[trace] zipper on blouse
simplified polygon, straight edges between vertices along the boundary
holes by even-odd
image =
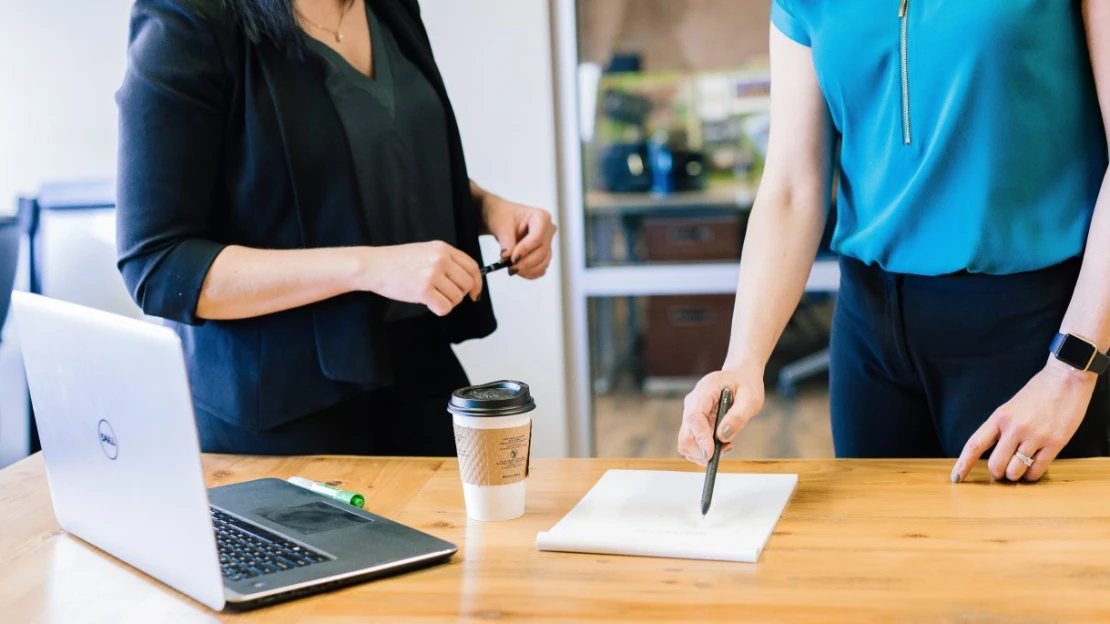
[[[900,61],[901,83],[901,104],[903,141],[905,145],[911,145],[909,89],[908,46],[908,8],[909,0],[901,0],[899,12],[900,24]]]

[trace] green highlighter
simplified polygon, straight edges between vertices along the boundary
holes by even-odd
[[[364,506],[365,500],[363,495],[357,493],[339,489],[323,483],[319,483],[299,476],[293,476],[288,479],[288,482],[330,498],[360,508]]]

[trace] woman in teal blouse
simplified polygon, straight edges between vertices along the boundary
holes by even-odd
[[[833,248],[841,257],[841,286],[832,330],[830,384],[834,444],[839,457],[958,456],[951,478],[960,482],[984,453],[993,478],[1038,480],[1057,456],[1107,455],[1110,450],[1110,389],[1102,375],[1110,342],[1110,190],[1107,143],[1110,120],[1110,3],[1087,0],[1008,0],[1004,2],[967,2],[960,0],[773,0],[771,33],[772,125],[765,173],[751,219],[742,264],[729,354],[722,371],[706,376],[688,397],[678,444],[681,454],[701,465],[711,448],[717,397],[728,386],[737,400],[716,431],[727,446],[764,404],[763,368],[803,290],[824,227],[834,171],[839,173]]]

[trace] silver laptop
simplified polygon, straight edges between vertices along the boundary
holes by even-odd
[[[455,545],[278,479],[262,479],[206,490],[181,343],[170,328],[18,291],[12,300],[56,518],[63,529],[215,610],[254,607],[446,561],[458,550]]]

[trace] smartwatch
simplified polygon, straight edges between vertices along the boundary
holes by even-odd
[[[1085,372],[1089,371],[1099,375],[1105,372],[1110,366],[1110,357],[1100,352],[1094,344],[1080,337],[1070,334],[1058,333],[1051,343],[1049,350],[1055,358],[1077,370]]]

